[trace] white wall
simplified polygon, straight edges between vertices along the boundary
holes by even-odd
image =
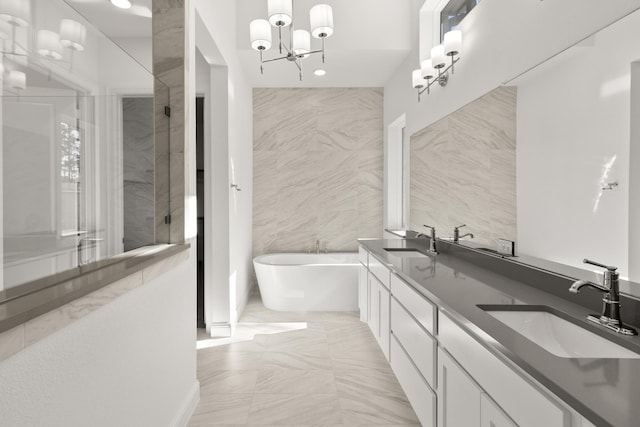
[[[147,426],[152,427],[176,425],[180,418],[188,418],[198,398],[199,386],[196,377],[195,280],[195,246],[192,245],[190,257],[170,271],[127,293],[0,363],[0,413],[2,426]]]
[[[629,273],[629,192],[631,182],[629,176],[631,81],[631,62],[640,60],[640,47],[636,41],[639,36],[640,12],[636,12],[588,40],[557,57],[543,67],[518,80],[517,142],[518,242],[521,252],[581,267],[585,257],[618,267],[622,277]],[[616,181],[620,185],[612,190],[601,190],[605,184]]]
[[[407,132],[412,134],[504,83],[618,18],[639,7],[640,0],[627,0],[607,3],[605,8],[600,0],[531,1],[493,0],[481,2],[460,25],[463,35],[463,47],[462,58],[456,66],[455,73],[446,87],[434,87],[430,96],[422,96],[422,101],[418,104],[416,90],[411,87],[411,71],[419,67],[419,49],[417,43],[414,51],[398,69],[391,80],[385,86],[385,127],[405,112],[407,116]],[[567,25],[567,17],[571,17],[571,25]],[[416,14],[413,18],[417,21],[420,17]]]
[[[225,184],[228,190],[229,202],[229,275],[227,284],[218,283],[214,286],[229,286],[230,310],[229,314],[231,323],[235,322],[243,310],[252,286],[252,170],[253,166],[252,151],[252,90],[246,82],[236,51],[235,28],[236,1],[231,0],[197,0],[192,3],[205,24],[211,38],[214,42],[217,51],[216,55],[205,56],[211,65],[226,65],[228,94],[228,180]],[[231,191],[229,186],[232,182],[238,184],[242,192]],[[194,42],[200,47],[201,39]]]

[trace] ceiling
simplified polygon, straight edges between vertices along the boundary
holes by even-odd
[[[131,0],[133,4],[130,9],[121,9],[113,6],[109,0],[63,0],[85,17],[87,20],[97,26],[103,33],[111,38],[142,37],[151,37],[152,32],[151,11],[152,0]]]
[[[309,10],[316,4],[327,3],[333,8],[334,34],[325,40],[326,61],[322,65],[321,54],[314,54],[302,61],[303,81],[299,82],[297,66],[285,60],[264,64],[264,75],[260,74],[259,53],[250,47],[249,24],[255,18],[267,19],[267,0],[238,0],[236,19],[236,48],[250,85],[254,87],[379,87],[384,85],[411,51],[413,43],[417,42],[417,21],[418,11],[423,1],[409,0],[294,0],[294,22],[296,29],[309,29]],[[277,33],[274,28],[272,48],[264,53],[264,59],[280,57],[277,47]],[[323,77],[317,77],[312,72],[318,68],[324,68],[328,73]],[[321,49],[321,41],[312,38],[312,50]],[[282,32],[288,41],[288,29]]]
[[[382,87],[411,51],[418,39],[418,12],[424,0],[294,0],[294,23],[297,29],[309,29],[309,10],[316,4],[323,2],[332,6],[334,19],[334,34],[325,41],[326,63],[322,64],[320,53],[313,55],[303,60],[303,81],[299,82],[297,66],[285,60],[264,64],[264,75],[260,74],[259,54],[250,48],[249,23],[254,19],[267,17],[267,0],[236,0],[236,47],[239,59],[251,87]],[[64,0],[113,39],[132,37],[151,37],[151,0],[133,0],[133,8],[126,10],[116,8],[107,0]],[[273,30],[273,47],[263,55],[265,59],[277,57],[277,33]],[[324,68],[328,73],[323,77],[317,77],[312,72],[318,68]],[[319,49],[321,45],[319,40],[312,38],[312,49]],[[288,29],[282,32],[288,37]]]

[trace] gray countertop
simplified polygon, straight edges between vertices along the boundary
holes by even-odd
[[[426,249],[426,239],[360,239],[360,244],[418,291],[445,310],[475,339],[497,356],[518,366],[597,426],[639,426],[640,420],[640,359],[594,359],[564,358],[553,355],[516,332],[477,306],[479,304],[503,304],[511,305],[520,304],[548,306],[569,316],[578,324],[640,354],[640,338],[617,335],[587,321],[586,316],[594,311],[591,306],[601,297],[597,292],[584,296],[568,293],[569,281],[560,279],[547,272],[518,270],[514,271],[507,261],[452,243],[438,241],[440,253],[434,256],[415,258],[401,257],[383,249],[388,247]],[[539,287],[530,285],[532,280],[546,283]],[[637,313],[630,313],[633,320]]]

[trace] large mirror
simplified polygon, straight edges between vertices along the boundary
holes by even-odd
[[[582,261],[585,257],[618,267],[621,277],[640,282],[640,234],[636,231],[640,224],[637,207],[640,201],[640,188],[635,169],[640,169],[640,138],[638,117],[640,100],[640,11],[636,11],[557,55],[539,66],[507,83],[517,87],[516,142],[517,237],[520,251],[529,255],[583,268]]]
[[[54,0],[18,0],[0,2],[0,91],[0,165],[0,238],[0,302],[54,282],[53,275],[74,273],[80,268],[90,268],[129,250],[155,243],[154,144],[154,127],[169,121],[154,123],[154,78],[150,71],[150,59],[134,53],[151,52],[151,15],[148,9],[135,8],[136,15],[120,11],[108,2],[85,2]],[[141,24],[134,31],[126,25],[128,19],[137,19]]]
[[[515,240],[520,262],[535,263],[537,257],[541,266],[552,268],[548,261],[572,268],[592,270],[581,262],[587,258],[618,267],[621,278],[640,283],[640,91],[640,11],[635,11],[504,84],[499,88],[411,136],[411,228],[421,230],[422,221],[433,221],[444,237],[455,224],[469,223],[465,231],[476,233],[476,243],[484,237],[483,247],[498,236]],[[640,297],[640,285],[625,282],[621,291]],[[504,142],[504,146],[514,145],[512,154],[496,146]],[[455,148],[443,136],[447,131],[449,140],[457,139]],[[458,166],[460,173],[446,176]],[[431,207],[434,212],[424,216]]]

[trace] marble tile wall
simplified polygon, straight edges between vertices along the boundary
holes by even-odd
[[[185,198],[186,190],[185,163],[188,158],[186,116],[186,94],[185,65],[188,61],[188,52],[185,48],[188,30],[186,26],[188,5],[182,0],[152,0],[153,60],[153,73],[156,79],[154,89],[155,101],[155,130],[156,162],[155,166],[156,200],[156,242],[173,243],[181,243],[185,241]],[[171,116],[166,118],[164,106],[171,106]],[[171,225],[165,224],[165,217],[171,214]]]
[[[496,238],[516,239],[516,87],[501,87],[476,100],[437,122],[412,135],[410,141],[410,229],[424,231],[423,224],[436,226],[438,238],[453,236],[453,227],[463,224],[468,226],[460,231],[473,233],[477,242],[492,244]]]
[[[124,250],[128,251],[135,248],[155,243],[154,175],[153,115],[154,100],[150,97],[123,98],[123,138],[124,220]]]
[[[320,239],[322,248],[326,245],[329,251],[356,251],[358,237],[380,237],[382,228],[383,141],[383,90],[379,88],[277,88],[255,88],[253,95],[254,130],[253,255],[277,252],[305,252],[309,246],[315,250],[315,241]]]

